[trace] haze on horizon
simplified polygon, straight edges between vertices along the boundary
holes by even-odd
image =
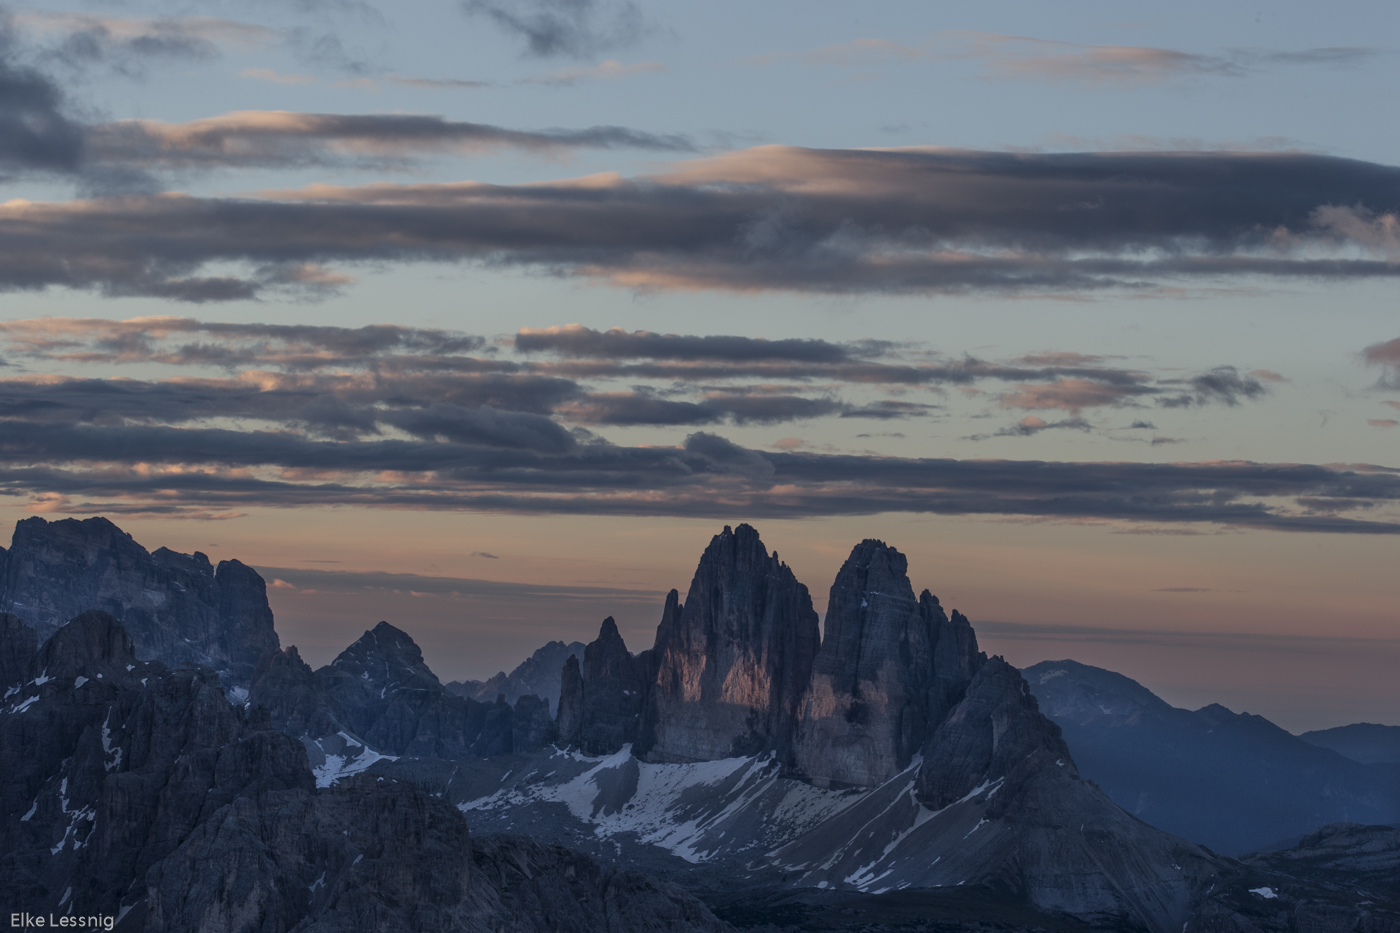
[[[970,616],[984,648],[1020,665],[1067,657],[1126,673],[1179,706],[1220,702],[1300,731],[1358,721],[1400,724],[1397,560],[1400,556],[1400,181],[1392,107],[1400,56],[1375,41],[1400,25],[1392,4],[1278,4],[1266,10],[1136,4],[878,6],[644,4],[613,0],[486,0],[465,4],[125,5],[73,2],[8,8],[0,43],[0,289],[1,519],[108,516],[146,545],[240,559],[264,571],[283,640],[321,664],[382,617],[411,632],[442,679],[490,676],[552,638],[589,640],[612,614],[634,651],[650,644],[666,590],[686,590],[699,552],[723,524],[752,523],[823,605],[836,568],[861,538],[879,538],[909,554],[912,581]]]

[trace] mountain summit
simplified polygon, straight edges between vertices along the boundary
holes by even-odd
[[[788,750],[801,698],[807,686],[819,644],[819,622],[808,592],[776,554],[770,555],[753,527],[743,523],[733,530],[727,526],[713,538],[701,557],[683,607],[669,597],[652,651],[656,672],[636,753],[648,761],[669,762],[699,761]]]

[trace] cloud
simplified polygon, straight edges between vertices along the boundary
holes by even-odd
[[[0,288],[39,288],[56,285],[191,301],[245,299],[286,286],[275,274],[288,264],[343,262],[473,262],[521,266],[636,288],[959,294],[1153,289],[1165,281],[1227,281],[1265,277],[1339,279],[1400,276],[1400,264],[1346,253],[1372,247],[1313,226],[1314,211],[1324,204],[1390,205],[1400,202],[1400,168],[1303,154],[1141,153],[1041,155],[933,150],[832,151],[763,147],[684,164],[663,175],[631,179],[610,175],[530,185],[455,184],[320,186],[244,199],[169,194],[64,202],[10,202],[0,207]],[[245,273],[205,275],[207,266],[250,266]]]
[[[749,60],[753,64],[766,64],[794,57],[809,65],[865,68],[899,62],[972,59],[983,62],[985,78],[1077,83],[1109,88],[1149,84],[1194,77],[1242,77],[1277,66],[1344,66],[1357,64],[1380,53],[1378,49],[1359,47],[1327,47],[1288,51],[1256,49],[1230,49],[1214,54],[1141,46],[1089,45],[974,31],[944,31],[917,45],[875,38],[863,38],[820,48],[797,55],[768,55]]]
[[[224,377],[186,376],[156,381],[23,375],[0,380],[0,416],[48,422],[178,424],[238,417],[342,440],[397,431],[419,438],[456,437],[461,429],[479,433],[510,411],[552,417],[574,425],[652,425],[773,424],[816,418],[899,420],[930,416],[944,407],[917,399],[868,397],[871,392],[995,380],[1019,383],[1002,401],[1045,409],[1142,397],[1175,403],[1183,379],[1172,377],[1165,388],[1151,374],[1083,363],[1088,357],[1067,351],[1052,357],[1081,366],[1032,368],[966,358],[910,366],[899,358],[931,355],[913,345],[865,340],[842,344],[806,339],[773,340],[562,328],[523,329],[514,338],[516,352],[549,353],[563,360],[510,359],[480,336],[445,330],[376,325],[357,328],[202,321],[164,315],[125,320],[50,318],[0,322],[0,342],[16,364],[84,367],[150,364],[224,372]],[[565,450],[575,439],[550,422],[526,420],[508,429],[523,431],[512,443]],[[1046,425],[1036,417],[999,433],[1030,436]],[[1089,428],[1078,416],[1049,426]],[[767,382],[744,381],[758,372]]]
[[[256,25],[211,17],[118,18],[75,13],[26,12],[15,17],[16,24],[43,35],[55,35],[58,42],[42,50],[42,58],[75,69],[103,68],[131,77],[143,77],[149,62],[164,60],[209,60],[219,57],[221,47],[252,48],[267,45],[282,38],[276,31]]]
[[[1368,419],[1368,425],[1379,428],[1392,428],[1400,426],[1400,421],[1393,419]]]
[[[762,360],[828,363],[846,362],[858,356],[871,355],[871,347],[853,348],[819,339],[792,339],[772,340],[735,336],[699,336],[665,335],[644,331],[627,332],[617,327],[603,333],[575,323],[567,326],[535,329],[522,327],[513,341],[516,349],[523,352],[549,351],[566,357],[581,358],[751,361]]]
[[[332,593],[377,590],[424,593],[440,596],[463,597],[550,598],[559,599],[640,602],[653,605],[659,595],[648,591],[598,586],[575,586],[519,583],[468,578],[375,572],[313,570],[300,568],[258,566],[257,570],[265,577],[274,576],[292,587]],[[495,559],[495,555],[475,551],[473,555]]]
[[[470,16],[485,18],[507,33],[524,40],[527,54],[540,58],[557,57],[585,58],[603,52],[635,45],[650,29],[637,4],[628,0],[463,0],[462,9]]]
[[[1162,386],[1185,385],[1192,391],[1174,397],[1158,399],[1158,403],[1167,407],[1184,407],[1192,404],[1201,405],[1217,402],[1232,406],[1238,405],[1241,399],[1255,399],[1267,394],[1268,389],[1253,377],[1242,377],[1234,367],[1223,366],[1184,380],[1168,379],[1160,381]]]
[[[1384,367],[1383,371],[1378,383],[1381,388],[1390,389],[1400,389],[1400,337],[1392,340],[1367,346],[1361,353],[1362,360],[1368,365],[1374,365]],[[1400,404],[1388,401],[1385,404],[1400,408]]]
[[[1069,429],[1081,431],[1088,431],[1092,429],[1092,425],[1080,418],[1076,417],[1053,422],[1047,422],[1038,416],[1027,416],[1015,425],[1011,427],[999,429],[994,435],[976,435],[969,439],[979,440],[990,436],[999,437],[1003,436],[1018,437],[1033,436],[1047,429]]]
[[[13,30],[4,12],[0,8],[0,172],[38,171],[75,172],[83,161],[85,140],[84,127],[67,115],[67,103],[61,89],[43,73],[20,63]]]
[[[437,90],[447,90],[480,89],[494,86],[492,82],[486,81],[455,79],[437,79],[390,74],[384,78],[392,83],[405,86]]]
[[[771,423],[810,417],[919,417],[933,407],[901,399],[846,402],[826,384],[817,398],[800,395],[780,383],[699,388],[678,380],[665,398],[653,391],[607,392],[554,374],[549,362],[500,359],[483,338],[451,331],[384,326],[350,328],[209,322],[165,316],[121,321],[54,318],[0,324],[8,355],[21,363],[61,362],[75,366],[155,364],[229,371],[223,378],[184,376],[158,381],[24,374],[0,380],[0,491],[52,512],[224,517],[252,507],[335,505],[534,513],[800,516],[904,512],[1123,522],[1184,527],[1199,523],[1303,531],[1389,534],[1400,530],[1400,474],[1375,468],[1242,463],[1154,464],[963,461],[804,452],[801,440],[785,439],[766,452],[745,447],[713,432],[694,432],[677,445],[619,446],[577,425]],[[696,355],[749,367],[756,351],[798,357],[793,366],[880,366],[878,357],[849,363],[805,363],[814,348],[799,341],[705,342],[691,336],[549,330],[540,333],[587,338],[575,347],[600,352]],[[1084,428],[1076,418],[1052,423],[1032,415],[1008,433],[1026,435],[1053,428]],[[970,378],[1000,378],[1002,368],[973,361]],[[1053,359],[1093,372],[1093,361],[1067,352]],[[1107,368],[1106,382],[1138,379]],[[913,348],[897,344],[879,352],[908,353]],[[818,359],[842,356],[816,346]],[[622,342],[592,340],[611,333]]]
[[[178,124],[149,120],[129,120],[95,126],[88,132],[89,158],[93,161],[153,168],[225,167],[250,168],[319,165],[393,166],[432,153],[472,154],[513,149],[557,156],[582,148],[694,152],[695,145],[683,136],[660,136],[611,125],[578,130],[520,131],[489,125],[446,120],[439,116],[386,114],[364,115],[320,114],[283,111],[244,111]],[[297,82],[304,76],[276,76],[278,81]]]
[[[712,433],[692,434],[678,447],[625,447],[587,443],[559,453],[465,445],[447,441],[313,441],[280,433],[217,430],[20,424],[0,434],[0,491],[13,496],[71,496],[66,512],[149,512],[286,506],[341,505],[531,513],[702,516],[733,514],[787,518],[891,512],[1154,523],[1177,527],[1199,523],[1306,533],[1399,534],[1400,478],[1388,472],[1307,465],[1231,462],[1162,464],[920,459],[750,450]]]

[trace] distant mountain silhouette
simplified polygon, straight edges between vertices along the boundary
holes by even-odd
[[[1045,713],[1059,725],[1082,773],[1099,784],[1121,807],[1148,823],[1232,856],[1292,842],[1321,825],[1342,821],[1380,825],[1400,821],[1400,765],[1360,763],[1297,737],[1261,717],[1236,713],[1214,704],[1193,712],[1172,707],[1138,683],[1123,675],[1070,660],[1041,662],[1022,671]]]
[[[1393,726],[1368,723],[1356,723],[1340,727],[1303,733],[1299,737],[1308,743],[1324,748],[1328,748],[1356,761],[1366,763],[1385,763],[1400,764],[1400,726]]]
[[[556,640],[547,643],[518,665],[508,675],[502,671],[483,681],[470,680],[449,682],[444,685],[447,690],[460,696],[484,702],[494,702],[499,695],[504,694],[507,703],[514,704],[521,696],[532,695],[542,698],[552,711],[557,707],[560,694],[560,671],[569,655],[576,655],[582,660],[585,645],[580,642],[567,643]]]

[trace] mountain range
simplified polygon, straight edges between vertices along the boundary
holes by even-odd
[[[632,654],[610,618],[588,646],[548,645],[493,689],[440,683],[407,633],[383,621],[317,671],[278,641],[260,578],[244,565],[143,549],[109,522],[24,520],[3,560],[7,615],[0,616],[0,750],[15,766],[0,785],[0,889],[37,911],[106,910],[124,917],[119,929],[319,930],[324,929],[700,930],[745,929],[929,929],[928,923],[1069,929],[1391,932],[1400,928],[1400,896],[1377,868],[1397,846],[1382,830],[1343,826],[1264,860],[1236,861],[1133,816],[1079,770],[1078,751],[1015,667],[980,651],[969,619],[910,587],[904,555],[876,539],[859,542],[833,582],[823,627],[806,588],[747,524],[722,530],[705,549],[685,598],[668,594],[652,646]],[[557,703],[521,688],[545,684],[560,651]],[[1335,878],[1351,870],[1354,884],[1343,892]]]
[[[1068,660],[1040,662],[1022,672],[1045,714],[1060,726],[1080,768],[1124,809],[1153,825],[1233,856],[1291,844],[1321,825],[1335,822],[1400,823],[1400,763],[1356,761],[1312,738],[1294,736],[1264,718],[1211,705],[1195,711],[1174,708],[1136,682],[1120,674]],[[1335,741],[1358,727],[1328,730]]]

